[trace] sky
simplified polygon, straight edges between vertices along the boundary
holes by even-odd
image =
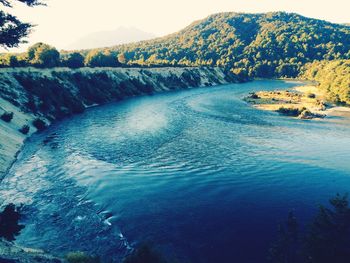
[[[350,0],[226,0],[46,0],[47,7],[40,7],[30,8],[20,3],[16,4],[10,11],[24,21],[37,25],[28,39],[30,44],[41,41],[52,45],[59,49],[61,49],[74,42],[79,38],[91,33],[100,31],[113,30],[121,26],[132,27],[160,36],[178,31],[192,22],[214,13],[232,11],[236,12],[255,13],[274,11],[280,11],[295,12],[309,17],[322,19],[338,23],[350,22]],[[10,51],[21,51],[28,46],[23,44],[20,49]]]

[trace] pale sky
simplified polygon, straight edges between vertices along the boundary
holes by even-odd
[[[339,23],[350,22],[350,0],[46,0],[48,7],[41,7],[29,8],[21,4],[16,4],[11,12],[17,15],[23,20],[37,25],[29,39],[30,45],[40,41],[53,45],[59,49],[64,47],[73,42],[77,39],[90,33],[98,31],[113,30],[121,26],[130,27],[135,27],[144,31],[160,36],[178,31],[192,22],[214,13],[226,11],[243,12],[249,13],[254,12],[282,11],[295,12],[309,17],[318,18]]]

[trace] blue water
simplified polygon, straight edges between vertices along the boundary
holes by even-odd
[[[267,250],[274,239],[278,223],[285,219],[289,211],[293,209],[301,224],[308,222],[320,204],[326,204],[328,199],[338,193],[348,192],[350,188],[350,122],[348,118],[335,117],[319,120],[306,121],[281,116],[275,113],[256,110],[241,100],[248,92],[260,90],[287,89],[301,84],[296,82],[270,81],[263,80],[244,84],[238,84],[196,89],[137,98],[90,109],[83,114],[68,119],[54,125],[48,130],[31,138],[8,175],[0,185],[0,195],[3,200],[23,205],[25,227],[17,241],[23,245],[42,248],[55,253],[83,250],[100,255],[104,258],[119,260],[140,242],[149,241],[167,257],[189,262],[265,262]]]

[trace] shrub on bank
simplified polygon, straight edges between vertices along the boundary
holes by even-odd
[[[307,93],[307,97],[310,98],[316,98],[316,95],[313,93]]]
[[[249,98],[254,99],[260,99],[260,97],[254,92],[252,93],[250,93]]]
[[[280,107],[277,111],[278,113],[288,116],[297,117],[305,110],[307,109],[305,107],[301,108],[288,108],[281,106],[283,107]]]
[[[19,130],[21,133],[25,135],[28,134],[29,130],[30,130],[30,126],[28,125],[23,125]]]
[[[33,120],[33,125],[38,131],[42,131],[46,129],[47,128],[47,124],[46,123],[43,119],[39,118],[35,118],[37,119]]]
[[[13,118],[14,113],[12,112],[5,112],[1,115],[1,119],[4,121],[10,123]]]

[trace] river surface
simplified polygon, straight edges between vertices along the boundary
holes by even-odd
[[[248,92],[262,90],[287,89],[302,83],[262,80],[249,83],[195,89],[136,98],[89,109],[85,113],[65,120],[52,126],[43,133],[35,135],[28,141],[16,162],[0,186],[1,200],[23,204],[24,222],[26,226],[18,238],[18,242],[27,246],[42,248],[52,252],[63,253],[70,251],[84,250],[109,258],[119,259],[139,243],[149,242],[169,258],[175,258],[182,262],[225,262],[256,263],[265,262],[268,248],[275,237],[278,223],[286,219],[289,211],[293,210],[301,225],[309,220],[315,214],[318,204],[327,204],[327,200],[337,194],[350,191],[350,121],[339,117],[327,118],[323,120],[304,121],[286,117],[270,112],[256,110],[241,100]]]

